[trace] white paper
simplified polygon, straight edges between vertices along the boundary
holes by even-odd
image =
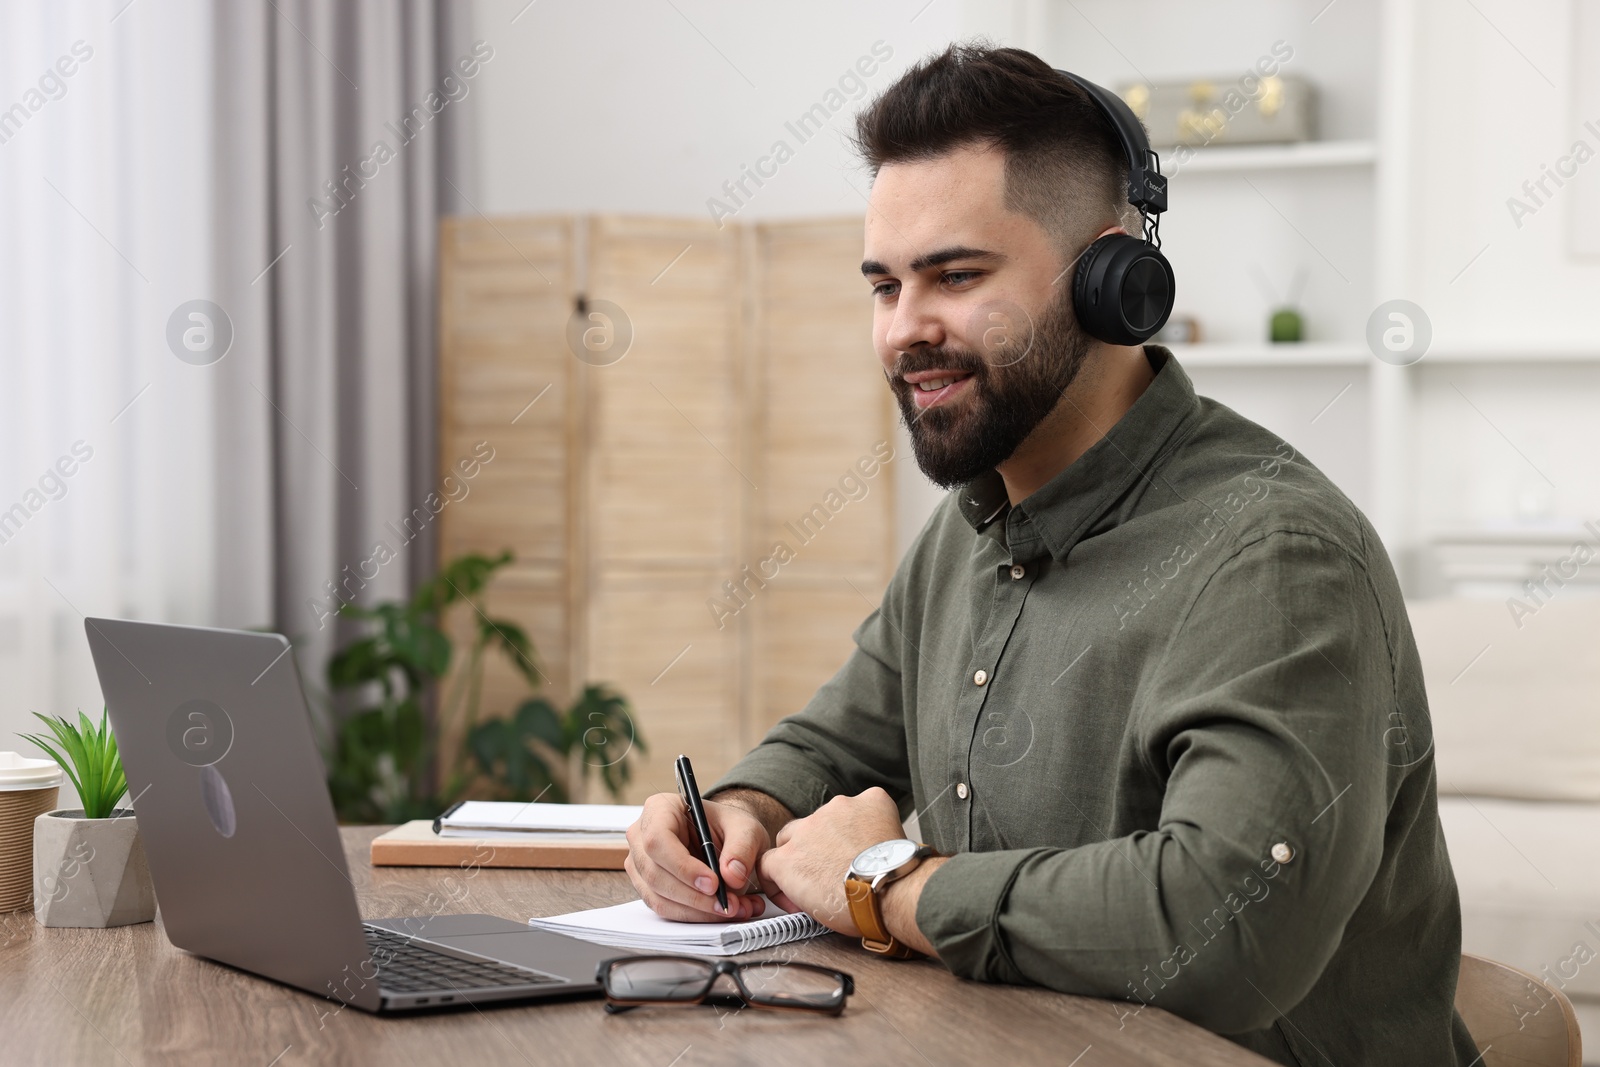
[[[622,834],[640,815],[643,807],[623,805],[570,804],[469,801],[441,820],[441,831],[455,837],[473,831],[500,833],[548,833],[557,832]]]
[[[735,922],[714,923],[678,922],[662,918],[639,899],[622,904],[547,918],[530,918],[530,926],[610,946],[668,953],[732,955],[826,933],[828,929],[804,913],[786,914],[768,899],[762,917]]]

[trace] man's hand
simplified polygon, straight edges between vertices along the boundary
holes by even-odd
[[[670,920],[707,922],[747,919],[760,915],[764,909],[756,873],[761,856],[772,847],[772,838],[764,824],[746,809],[731,804],[705,801],[706,816],[718,847],[718,857],[728,891],[728,912],[718,910],[715,874],[699,854],[698,844],[682,799],[675,793],[658,793],[646,799],[640,818],[626,830],[629,852],[624,865],[637,891],[653,911]]]
[[[759,869],[764,887],[774,903],[788,911],[804,911],[837,932],[856,938],[861,934],[851,916],[842,883],[856,855],[872,845],[904,835],[896,804],[884,789],[872,787],[854,797],[835,796],[810,816],[790,822],[778,833],[775,847],[763,855]]]

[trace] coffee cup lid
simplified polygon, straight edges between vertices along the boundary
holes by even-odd
[[[53,760],[25,758],[15,751],[0,751],[0,791],[40,789],[60,786],[64,778],[61,768]]]

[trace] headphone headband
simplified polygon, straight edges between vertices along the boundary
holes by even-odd
[[[1164,325],[1174,304],[1175,278],[1170,264],[1160,250],[1159,214],[1167,209],[1167,178],[1161,174],[1159,157],[1150,148],[1144,127],[1121,97],[1065,70],[1056,70],[1084,90],[1110,123],[1127,156],[1128,173],[1127,201],[1140,210],[1146,232],[1141,238],[1124,233],[1105,234],[1092,242],[1076,260],[1073,287],[1073,309],[1087,334],[1110,344],[1129,346],[1144,343]]]
[[[1159,157],[1150,148],[1143,125],[1124,101],[1116,94],[1075,74],[1056,68],[1057,72],[1065,76],[1083,89],[1111,124],[1126,153],[1128,165],[1128,201],[1143,212],[1157,214],[1167,210],[1167,178],[1160,173]]]

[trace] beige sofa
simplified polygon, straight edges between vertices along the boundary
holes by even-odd
[[[1423,665],[1434,729],[1440,815],[1460,890],[1464,950],[1515,965],[1561,987],[1574,1004],[1585,1039],[1585,1064],[1600,1064],[1600,597],[1552,586],[1553,597],[1517,619],[1504,600],[1437,599],[1412,601],[1408,606]]]

